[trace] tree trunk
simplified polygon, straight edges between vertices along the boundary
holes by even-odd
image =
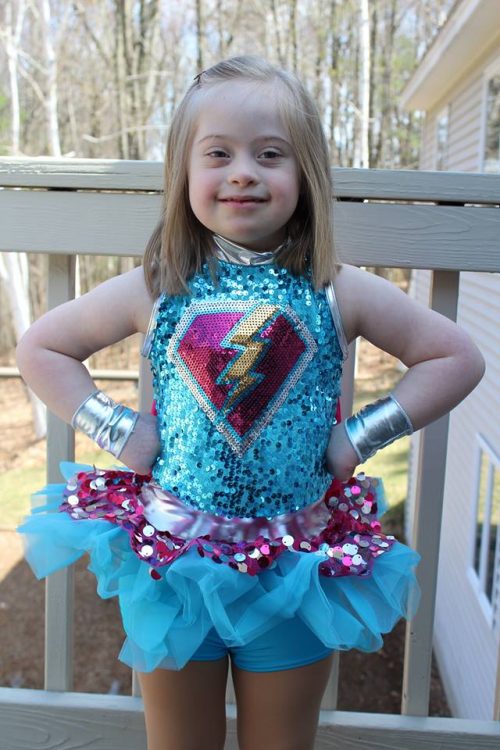
[[[338,46],[340,42],[336,33],[337,24],[336,13],[337,8],[336,4],[336,0],[331,0],[330,5],[330,31],[331,29],[329,76],[330,78],[330,114],[329,133],[330,147],[332,154],[336,152],[338,165],[342,165],[342,154],[340,140],[337,145],[337,140],[335,136],[335,131],[338,115],[340,109],[338,97]]]
[[[119,158],[125,160],[130,158],[129,153],[129,146],[127,134],[127,114],[128,110],[125,86],[124,55],[122,52],[123,40],[122,27],[124,23],[123,12],[124,14],[123,4],[118,0],[115,4],[115,43],[113,51],[114,72],[115,80],[116,104],[120,135],[119,140]]]
[[[203,31],[202,0],[196,0],[196,30],[197,52],[197,73],[201,73],[204,69],[203,40]]]
[[[297,73],[298,63],[297,36],[297,0],[290,0],[289,11],[289,33],[291,45],[291,51],[292,69],[294,73]]]
[[[275,31],[276,53],[280,66],[285,67],[286,63],[280,29],[280,20],[276,0],[270,0],[270,6],[272,13],[274,24]]]
[[[368,141],[368,149],[370,165],[375,166],[377,165],[373,152],[373,125],[375,121],[375,102],[376,80],[376,72],[375,67],[377,46],[378,42],[378,16],[376,4],[373,4],[371,14],[370,47],[372,53],[370,56],[370,72],[369,95],[369,118]]]
[[[27,257],[25,253],[2,253],[0,257],[0,277],[4,283],[11,310],[16,340],[18,342],[31,323],[29,296],[29,274]],[[13,3],[9,2],[6,7],[6,31],[11,101],[11,152],[15,157],[20,151],[20,113],[18,79],[18,56],[26,6],[25,0],[19,0],[17,7],[17,16],[14,23]],[[37,439],[44,437],[46,433],[46,418],[45,407],[32,391],[28,390],[32,411],[35,434]]]
[[[368,141],[370,106],[370,34],[369,11],[368,0],[360,0],[360,51],[361,55],[360,74],[360,166],[363,168],[369,168],[369,146]]]
[[[42,35],[45,60],[45,64],[47,72],[47,87],[46,110],[47,132],[50,156],[60,157],[61,153],[58,122],[57,91],[57,64],[56,57],[51,37],[51,14],[49,0],[40,0]]]
[[[11,151],[14,156],[20,154],[20,117],[19,92],[17,76],[18,56],[20,38],[24,19],[26,2],[23,0],[18,0],[17,16],[14,30],[14,23],[12,1],[7,3],[5,11],[6,15],[5,20],[5,28],[6,50],[8,65],[9,82],[11,94]]]
[[[16,338],[18,342],[30,325],[31,319],[30,312],[28,286],[28,267],[26,253],[1,253],[0,258],[0,277],[4,282],[10,306]],[[46,436],[46,413],[45,406],[29,388],[28,393],[31,404],[35,435],[38,440]]]

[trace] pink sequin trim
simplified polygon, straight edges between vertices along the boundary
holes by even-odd
[[[67,482],[60,510],[78,521],[89,519],[104,519],[121,526],[128,534],[132,549],[139,558],[150,565],[153,578],[160,578],[159,568],[167,565],[192,548],[218,564],[226,564],[237,571],[253,575],[275,567],[277,557],[285,551],[318,555],[320,559],[319,572],[326,576],[369,575],[375,558],[389,550],[395,541],[394,537],[382,534],[377,516],[377,479],[360,474],[345,482],[334,480],[323,499],[299,511],[268,519],[263,518],[229,519],[188,507],[177,498],[152,483],[149,476],[141,476],[129,471],[96,469],[88,472],[80,472]],[[155,514],[154,503],[163,505],[161,515]]]

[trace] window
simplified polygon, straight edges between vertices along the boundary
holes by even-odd
[[[480,591],[492,609],[493,616],[496,620],[500,614],[497,610],[500,598],[500,467],[500,459],[480,436],[479,440],[476,489],[474,542],[472,566],[478,582]]]
[[[500,61],[498,61],[487,70],[485,76],[485,82],[483,126],[484,128],[482,162],[482,171],[490,173],[500,173]]]
[[[448,107],[438,115],[436,125],[436,155],[435,170],[446,170],[448,165],[448,140],[449,118],[449,107]]]

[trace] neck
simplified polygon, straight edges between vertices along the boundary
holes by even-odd
[[[258,265],[272,263],[286,243],[283,243],[276,248],[268,251],[257,251],[243,246],[233,242],[219,235],[214,234],[213,237],[216,247],[214,249],[214,255],[221,260],[242,265]]]

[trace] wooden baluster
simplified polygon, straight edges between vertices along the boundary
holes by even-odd
[[[72,689],[73,675],[73,603],[74,575],[72,567],[57,571],[46,579],[45,595],[45,690],[67,691]],[[59,484],[62,480],[59,469],[59,462],[63,460],[74,460],[74,432],[72,428],[49,411],[47,423],[47,482]],[[74,297],[75,271],[75,255],[50,255],[48,262],[48,307],[52,308]]]
[[[411,546],[421,554],[422,558],[417,569],[418,577],[422,590],[422,598],[416,615],[406,626],[403,684],[402,713],[417,716],[428,716],[433,632],[441,523],[443,508],[443,499],[446,465],[449,413],[429,425],[422,432],[419,459],[413,531]],[[451,319],[456,320],[459,280],[459,272],[447,271],[434,271],[433,276],[430,303],[432,308]]]

